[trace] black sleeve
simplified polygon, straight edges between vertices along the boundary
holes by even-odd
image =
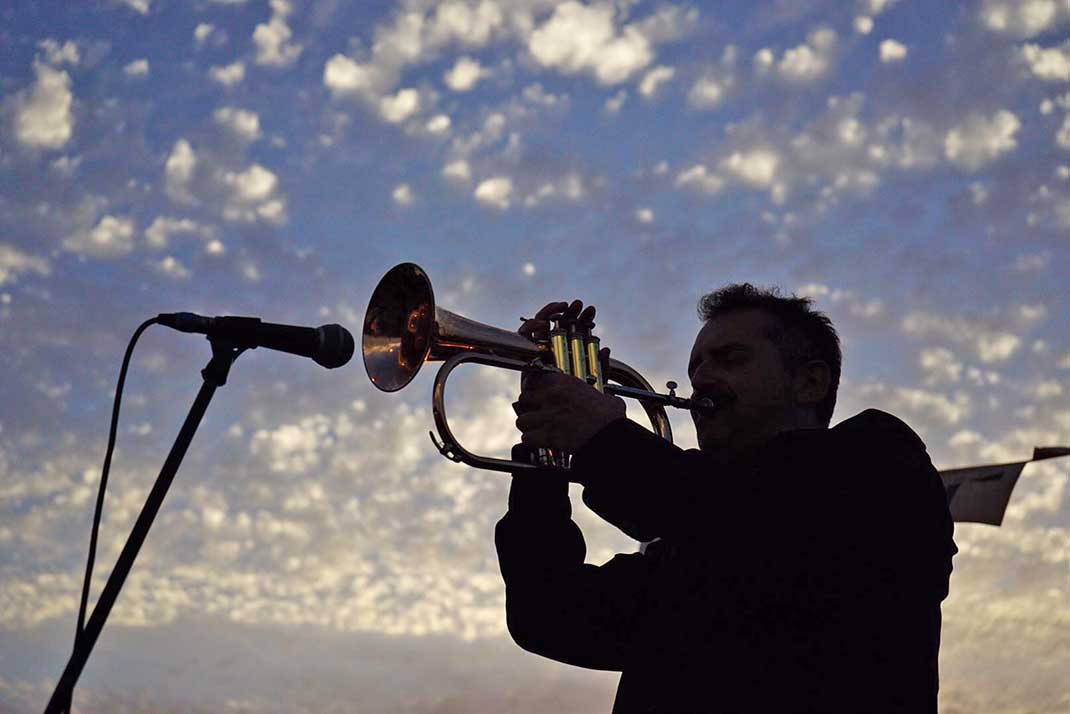
[[[583,500],[596,513],[631,537],[644,542],[657,538],[681,536],[696,524],[687,522],[686,515],[697,516],[701,508],[711,506],[716,483],[738,488],[739,482],[716,468],[697,450],[685,451],[671,444],[638,424],[627,419],[619,419],[600,431],[574,455],[572,460],[573,480],[584,485]]]
[[[874,588],[881,587],[883,596],[940,599],[946,596],[951,557],[955,551],[952,525],[943,487],[920,439],[903,422],[888,414],[870,409],[832,429],[803,430],[781,434],[745,465],[718,466],[698,450],[682,451],[636,423],[621,419],[602,430],[573,457],[574,479],[585,486],[583,499],[592,510],[638,540],[704,541],[721,558],[736,558],[717,567],[737,569],[757,585],[767,584],[771,598],[780,593],[805,593],[842,605],[858,597],[872,597]]]
[[[954,526],[948,506],[946,491],[921,439],[904,422],[889,414],[875,410],[868,410],[839,426],[836,442],[843,453],[833,502],[845,513],[839,521],[859,535],[850,546],[855,556],[892,598],[937,603],[947,597],[953,557],[957,551],[953,538]]]
[[[496,525],[495,538],[500,567],[506,586],[507,625],[515,642],[526,650],[569,664],[595,669],[622,671],[636,615],[640,607],[648,565],[641,554],[619,555],[600,567],[584,563],[586,550],[582,534],[571,518],[567,479],[559,475],[535,472],[514,475],[509,498],[509,511]],[[522,449],[514,449],[514,459],[523,458]]]

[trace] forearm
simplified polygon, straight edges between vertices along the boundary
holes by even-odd
[[[496,526],[495,539],[502,574],[507,586],[544,582],[552,575],[577,569],[584,562],[586,550],[582,534],[572,521],[567,481],[562,477],[547,473],[515,474],[510,488],[509,510]]]
[[[682,528],[687,528],[687,510],[709,498],[708,490],[713,474],[709,463],[696,452],[686,452],[630,420],[619,420],[596,434],[573,458],[573,479],[584,485],[583,500],[592,510],[636,540],[645,541],[676,534]]]
[[[618,556],[610,563],[600,567],[584,563],[585,545],[582,534],[571,518],[567,481],[549,474],[526,474],[514,477],[510,493],[510,510],[497,524],[495,538],[501,570],[506,584],[507,624],[514,641],[528,651],[573,665],[603,670],[619,670],[623,665],[625,647],[637,601],[636,588],[643,579],[636,574],[645,564],[634,559],[642,556]]]

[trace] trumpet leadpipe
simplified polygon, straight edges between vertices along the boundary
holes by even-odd
[[[605,393],[616,396],[632,398],[644,403],[663,407],[668,406],[709,415],[713,415],[717,408],[715,403],[708,398],[691,399],[675,396],[675,383],[669,382],[670,393],[666,394],[613,384],[605,384]]]

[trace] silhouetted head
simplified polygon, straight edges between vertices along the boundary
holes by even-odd
[[[753,451],[782,431],[805,428],[828,428],[834,408],[842,361],[838,336],[828,317],[812,308],[810,298],[782,297],[776,289],[762,290],[748,283],[730,285],[700,298],[699,313],[704,322],[692,349],[688,372],[696,397],[710,397],[719,407],[714,417],[694,415],[700,449],[729,457]]]

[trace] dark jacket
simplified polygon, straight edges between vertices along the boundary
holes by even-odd
[[[585,564],[585,542],[572,517],[566,479],[545,473],[514,475],[507,513],[496,526],[496,543],[507,595],[507,623],[514,641],[528,651],[580,667],[623,672],[612,713],[655,712],[911,712],[936,712],[941,601],[946,597],[955,547],[945,491],[920,439],[904,422],[884,412],[868,410],[829,429],[801,430],[779,434],[755,459],[720,467],[698,450],[683,451],[624,418],[603,429],[573,457],[573,480],[584,485],[583,500],[591,509],[638,541],[658,540],[641,553],[618,555],[601,566]]]

